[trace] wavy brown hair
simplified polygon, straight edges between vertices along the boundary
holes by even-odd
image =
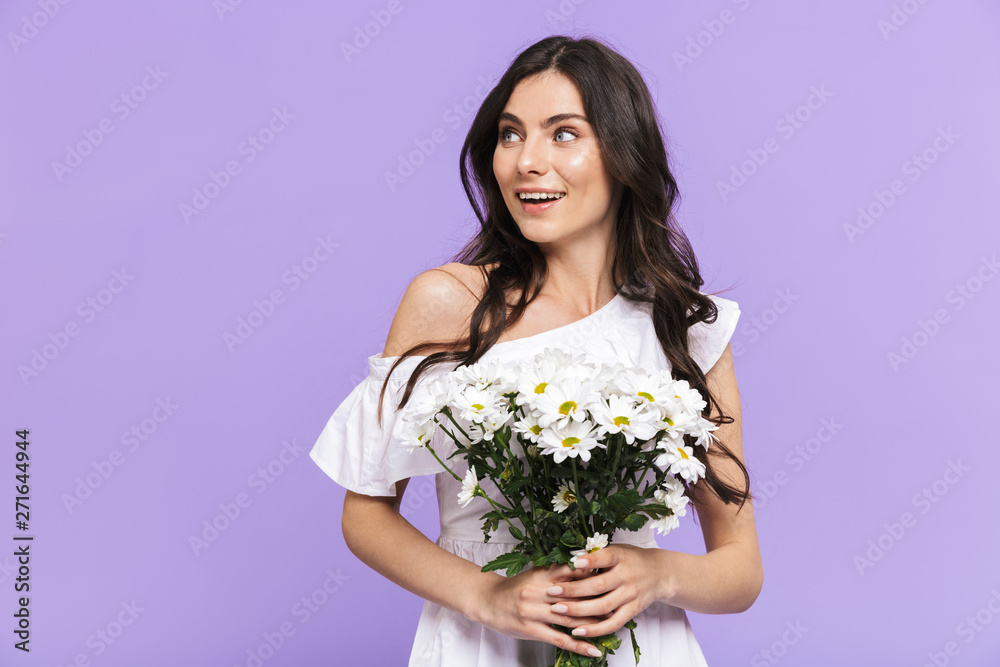
[[[519,54],[484,100],[473,121],[462,147],[459,164],[463,186],[482,228],[454,258],[454,262],[479,267],[486,281],[484,293],[472,314],[467,337],[448,341],[428,341],[409,348],[393,363],[380,393],[378,407],[379,424],[388,378],[403,359],[435,346],[450,349],[426,355],[414,368],[397,409],[408,403],[420,375],[435,364],[457,362],[456,367],[476,363],[498,340],[503,330],[517,322],[546,281],[547,268],[544,256],[535,243],[525,238],[508,210],[493,172],[493,156],[498,140],[499,117],[518,81],[543,72],[558,72],[572,80],[579,91],[608,173],[624,186],[616,221],[616,244],[611,276],[617,292],[629,300],[651,303],[654,330],[677,380],[685,380],[702,394],[707,404],[702,414],[718,425],[732,423],[707,387],[706,378],[689,353],[688,329],[699,322],[714,323],[718,315],[715,303],[698,289],[704,284],[690,243],[674,218],[673,210],[679,196],[676,182],[669,168],[666,150],[654,103],[641,75],[628,60],[597,39],[551,36],[535,43]],[[694,446],[695,455],[706,465],[706,482],[726,504],[751,499],[749,475],[744,465],[724,443],[716,443],[708,451]],[[716,475],[708,455],[728,457],[737,463],[744,477],[744,489],[735,487]],[[513,307],[507,303],[510,294],[520,295]],[[714,407],[720,416],[709,417]]]

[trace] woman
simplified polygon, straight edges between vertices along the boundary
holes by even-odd
[[[613,633],[635,617],[637,642],[648,664],[706,665],[684,611],[734,614],[750,608],[762,587],[763,573],[741,444],[739,397],[729,342],[740,312],[736,302],[698,292],[703,283],[689,243],[671,215],[677,194],[650,94],[638,72],[626,59],[598,41],[557,36],[541,40],[520,54],[484,101],[467,135],[460,161],[463,184],[483,228],[453,263],[421,273],[409,284],[393,320],[383,353],[369,358],[371,373],[334,413],[310,455],[346,492],[342,521],[346,543],[357,557],[392,581],[426,599],[411,653],[410,665],[549,665],[558,646],[588,656],[593,647],[581,638]],[[529,569],[509,578],[479,568],[514,545],[502,529],[484,544],[480,517],[489,505],[455,503],[460,484],[425,450],[402,452],[398,411],[434,378],[460,365],[493,358],[505,362],[532,356],[548,344],[572,347],[605,362],[669,370],[705,395],[721,443],[696,453],[707,466],[707,476],[690,490],[708,552],[697,556],[658,548],[651,529],[616,531],[611,543],[572,570],[566,565]],[[441,514],[441,537],[433,543],[399,515],[399,505],[410,476],[435,474]],[[635,664],[627,635],[610,665]],[[552,626],[574,627],[573,637]]]

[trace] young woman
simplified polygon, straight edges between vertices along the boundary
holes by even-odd
[[[482,228],[454,262],[422,273],[410,283],[395,314],[383,353],[369,357],[370,373],[335,411],[310,454],[315,463],[347,490],[341,522],[350,551],[376,571],[426,600],[413,643],[410,666],[551,665],[557,646],[588,656],[591,646],[581,638],[615,632],[633,617],[644,664],[681,667],[707,664],[684,612],[738,613],[750,608],[762,588],[763,572],[741,443],[740,400],[729,342],[740,313],[737,302],[698,291],[703,282],[689,242],[671,214],[678,193],[649,91],[632,63],[599,41],[558,36],[541,40],[519,55],[481,105],[463,146],[459,167],[467,194]],[[461,507],[455,500],[461,486],[425,448],[411,453],[402,447],[399,410],[435,378],[459,366],[493,358],[506,363],[529,358],[549,345],[589,354],[597,361],[668,371],[700,391],[707,401],[705,416],[720,425],[709,451],[694,447],[708,474],[690,489],[708,553],[696,555],[660,549],[649,526],[637,531],[616,531],[609,546],[593,553],[575,571],[566,565],[527,569],[512,578],[479,568],[514,545],[503,527],[484,543],[480,516],[490,508],[484,497]],[[436,475],[442,535],[433,543],[399,514],[399,505],[410,476]],[[635,665],[628,632],[610,665]],[[572,636],[552,626],[574,627]]]

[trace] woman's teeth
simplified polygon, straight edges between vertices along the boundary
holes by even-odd
[[[566,193],[536,193],[518,193],[519,198],[522,200],[553,200],[562,198]]]

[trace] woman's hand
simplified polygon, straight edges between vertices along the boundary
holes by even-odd
[[[578,615],[570,616],[553,611],[552,606],[562,599],[547,593],[554,586],[581,585],[592,574],[581,570],[573,571],[569,565],[558,564],[547,567],[531,567],[512,577],[495,576],[496,581],[489,584],[472,619],[489,628],[515,638],[544,641],[561,648],[591,657],[596,657],[602,654],[588,642],[579,640],[550,626],[556,624],[568,627],[597,623],[603,620],[603,616]],[[589,649],[597,650],[596,654]]]
[[[572,573],[572,580],[560,584],[562,592],[552,591],[552,596],[562,606],[555,606],[552,611],[565,619],[558,624],[574,628],[573,635],[595,637],[614,633],[660,597],[662,585],[660,550],[627,544],[612,545],[584,555],[577,560],[577,570]],[[604,619],[593,621],[596,616]],[[601,573],[592,574],[599,568]]]

